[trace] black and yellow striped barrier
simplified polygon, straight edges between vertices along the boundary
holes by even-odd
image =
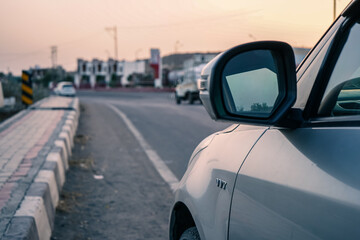
[[[22,71],[22,103],[28,106],[32,104],[33,104],[33,93],[31,75],[26,71]]]

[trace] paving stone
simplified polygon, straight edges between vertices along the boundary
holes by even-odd
[[[4,233],[8,226],[11,219],[12,218],[0,218],[0,234]]]
[[[63,183],[65,177],[62,159],[54,161],[46,161],[48,154],[53,151],[58,151],[58,155],[63,157],[69,155],[64,147],[65,143],[59,137],[61,131],[65,125],[68,119],[66,130],[72,133],[76,131],[77,117],[76,112],[69,115],[66,111],[60,110],[24,110],[12,118],[0,124],[0,239],[39,239],[44,231],[38,232],[37,225],[39,219],[27,216],[15,216],[15,214],[25,199],[27,199],[26,193],[34,196],[38,196],[45,200],[45,208],[50,209],[47,218],[53,220],[54,206],[58,200],[57,194]],[[68,107],[75,104],[72,99],[51,99],[45,101],[35,106],[57,106]],[[55,141],[62,141],[61,147],[56,147]],[[39,171],[43,173],[42,177],[38,177]],[[51,228],[54,222],[49,222]],[[52,174],[45,174],[47,172]]]
[[[10,172],[4,172],[0,171],[0,177],[8,177],[12,175],[12,173]]]
[[[5,183],[9,177],[5,176],[0,176],[0,183]]]

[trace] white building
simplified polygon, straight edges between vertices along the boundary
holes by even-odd
[[[202,54],[193,54],[195,55],[191,58],[184,61],[183,66],[184,70],[188,69],[189,68],[195,67],[201,64],[210,62],[213,58],[217,56],[217,54],[209,54],[206,53]]]
[[[96,59],[91,60],[93,61],[87,61],[82,59],[78,59],[78,67],[77,72],[75,75],[75,84],[77,88],[84,87],[89,87],[93,88],[98,87],[109,87],[112,80],[117,84],[123,86],[128,86],[132,84],[129,80],[129,76],[135,73],[141,74],[145,73],[146,65],[146,60],[140,60],[131,62],[123,61],[117,61],[110,59],[107,61],[103,61]]]
[[[147,62],[144,60],[136,60],[138,61],[134,61],[130,62],[126,61],[123,62],[124,66],[123,73],[123,77],[121,81],[123,87],[124,86],[129,86],[135,83],[129,79],[129,76],[135,74],[133,73],[141,74],[145,74],[146,70],[146,66]]]
[[[193,57],[184,61],[183,66],[184,72],[183,81],[192,81],[196,83],[197,79],[200,78],[200,75],[203,67],[205,67],[207,63],[217,56],[217,54],[195,54]]]

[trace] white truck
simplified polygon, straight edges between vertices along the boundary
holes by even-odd
[[[197,85],[197,81],[200,77],[203,67],[207,65],[205,64],[200,64],[200,65],[187,69],[187,70],[184,75],[184,80],[176,86],[175,91],[175,99],[177,104],[181,104],[182,101],[188,101],[190,105],[191,104],[192,104],[196,101],[200,101],[199,95],[199,91]]]

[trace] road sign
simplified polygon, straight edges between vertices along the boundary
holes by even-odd
[[[158,49],[153,48],[149,51],[151,51],[150,66],[154,71],[154,78],[155,78],[154,82],[154,86],[157,88],[162,88],[162,72],[161,74],[162,68],[161,64],[160,50]]]
[[[33,93],[31,75],[26,71],[22,71],[22,103],[28,106],[32,104],[33,104]]]

